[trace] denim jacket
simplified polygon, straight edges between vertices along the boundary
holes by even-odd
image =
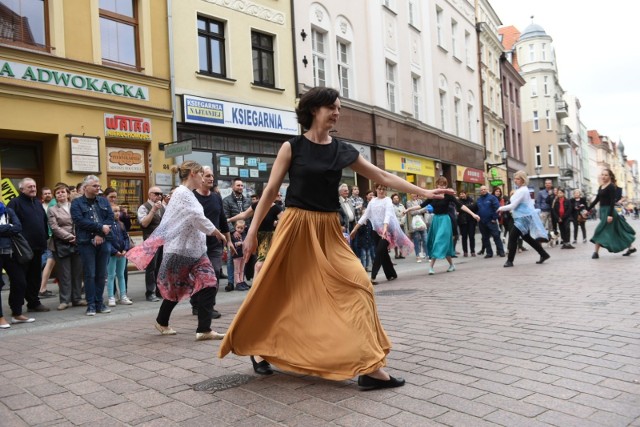
[[[92,207],[84,195],[73,200],[70,209],[71,216],[75,225],[76,233],[76,239],[78,244],[85,244],[90,243],[95,236],[100,236],[104,238],[108,241],[112,240],[112,232],[105,236],[102,230],[103,225],[113,226],[114,222],[114,215],[107,198],[97,196]]]

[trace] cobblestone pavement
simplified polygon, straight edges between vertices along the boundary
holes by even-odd
[[[37,322],[0,331],[0,426],[126,426],[322,426],[327,425],[350,426],[640,426],[640,287],[638,253],[628,257],[602,251],[599,261],[590,259],[594,245],[578,243],[575,250],[548,249],[553,257],[542,265],[534,264],[538,257],[531,250],[517,255],[514,268],[503,268],[504,258],[456,258],[457,272],[446,273],[446,261],[436,262],[436,274],[428,277],[426,263],[417,264],[413,257],[398,261],[399,280],[381,283],[375,287],[380,318],[394,345],[387,362],[390,373],[407,379],[406,386],[392,390],[361,392],[353,380],[337,382],[279,372],[269,377],[254,376],[249,359],[232,355],[221,360],[216,357],[219,341],[195,342],[195,321],[187,303],[178,305],[171,320],[177,336],[159,336],[153,327],[158,304],[143,301],[144,275],[132,274],[129,294],[136,302],[131,306],[117,306],[112,313],[88,318],[80,307],[56,312],[57,299],[42,300],[55,311],[36,314]],[[245,294],[241,292],[220,293],[217,308],[224,316],[214,322],[214,329],[225,331]],[[196,391],[193,385],[235,374],[235,379],[246,383],[221,391]],[[640,221],[629,221],[638,231]],[[5,308],[9,293],[2,292]],[[589,234],[596,225],[589,222]]]

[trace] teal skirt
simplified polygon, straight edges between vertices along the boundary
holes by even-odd
[[[619,216],[615,209],[613,212],[613,221],[607,224],[607,219],[610,208],[607,206],[600,206],[599,212],[600,222],[596,228],[593,237],[589,240],[595,244],[599,244],[610,252],[617,253],[626,249],[632,244],[635,239],[635,230],[629,225],[624,217]]]
[[[443,259],[449,256],[455,256],[455,250],[453,244],[452,226],[450,216],[447,214],[438,214],[433,216],[432,222],[427,237],[427,249],[429,257],[435,259]]]

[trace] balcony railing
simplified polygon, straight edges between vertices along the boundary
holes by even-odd
[[[568,106],[566,102],[562,100],[556,100],[556,116],[560,119],[568,117]]]

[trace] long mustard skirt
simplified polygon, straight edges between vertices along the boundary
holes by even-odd
[[[378,317],[372,285],[365,270],[343,238],[337,213],[308,211],[296,208],[288,208],[280,220],[264,265],[228,330],[219,350],[219,358],[231,352],[238,355],[258,355],[282,370],[311,375],[333,380],[345,380],[357,375],[370,373],[384,366],[391,346]]]

